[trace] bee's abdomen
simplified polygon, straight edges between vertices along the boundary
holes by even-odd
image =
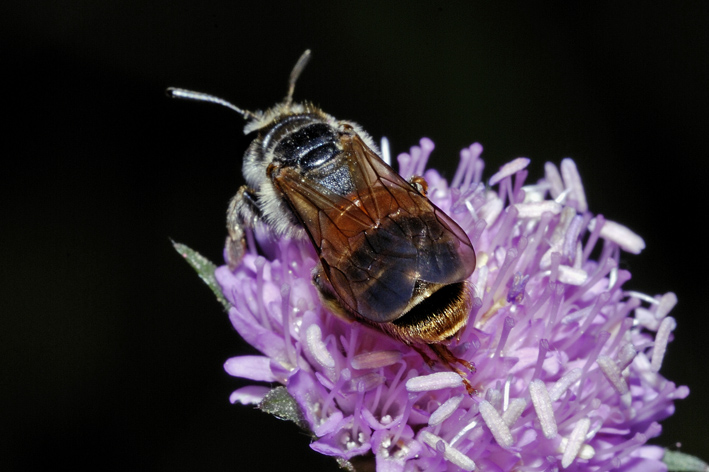
[[[349,252],[330,251],[326,244],[322,247],[321,258],[332,267],[331,277],[340,278],[336,286],[341,287],[348,287],[351,294],[352,309],[371,321],[380,322],[389,322],[401,315],[411,298],[417,277],[418,258],[416,249],[397,224],[387,218],[378,228],[359,233],[349,239]]]

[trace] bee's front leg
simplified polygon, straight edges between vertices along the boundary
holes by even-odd
[[[260,211],[256,203],[256,196],[254,190],[244,185],[240,187],[237,193],[230,202],[227,213],[227,224],[228,236],[226,240],[226,246],[227,262],[230,269],[236,268],[240,263],[246,250],[245,233],[245,229],[253,229],[260,216]]]

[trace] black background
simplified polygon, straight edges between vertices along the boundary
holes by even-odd
[[[296,99],[310,99],[335,116],[359,121],[374,137],[389,136],[395,155],[427,136],[438,144],[430,163],[452,177],[459,149],[477,140],[483,144],[487,178],[502,164],[518,156],[531,157],[530,181],[542,176],[544,161],[574,157],[581,172],[592,211],[624,224],[643,236],[648,246],[641,256],[625,255],[623,265],[634,273],[626,287],[652,294],[675,290],[680,301],[673,313],[679,323],[662,372],[674,382],[691,386],[690,398],[677,403],[677,414],[663,423],[664,435],[656,442],[699,455],[707,444],[706,315],[706,225],[709,10],[705,2],[676,2],[664,7],[611,2],[563,2],[502,7],[495,2],[293,2],[288,4],[190,1],[25,2],[2,15],[5,24],[0,27],[2,76],[11,83],[1,91],[3,165],[0,243],[1,312],[0,469],[12,471],[64,466],[102,470],[334,470],[333,462],[312,452],[296,427],[227,401],[231,391],[247,383],[227,376],[221,365],[230,356],[251,352],[237,336],[211,294],[171,248],[169,238],[184,242],[212,259],[220,260],[227,201],[240,184],[240,157],[247,144],[240,116],[219,107],[167,100],[163,90],[171,85],[211,92],[249,110],[267,107],[284,97],[288,73],[302,51],[311,47],[314,56],[296,88]]]

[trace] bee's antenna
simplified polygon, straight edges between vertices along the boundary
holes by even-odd
[[[301,55],[290,74],[289,81],[289,86],[287,95],[285,99],[285,104],[287,108],[291,105],[295,86],[295,85],[298,78],[309,61],[311,56],[311,51],[308,49]]]
[[[206,93],[199,92],[178,88],[170,87],[165,90],[168,97],[182,99],[197,101],[214,103],[231,109],[242,115],[245,119],[252,118],[256,118],[256,116],[253,112],[246,110],[240,108],[223,99],[217,97]]]

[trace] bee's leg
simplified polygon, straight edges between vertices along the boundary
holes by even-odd
[[[253,228],[260,215],[260,211],[256,203],[256,196],[254,190],[246,186],[242,186],[230,202],[227,213],[227,224],[228,236],[226,240],[226,245],[227,261],[229,268],[233,269],[240,264],[246,249],[245,235],[244,230],[247,228]]]
[[[422,346],[420,347],[414,344],[410,345],[422,358],[427,365],[431,368],[435,366],[436,362],[429,357],[423,349]]]
[[[475,372],[475,365],[463,359],[458,358],[451,353],[447,346],[440,344],[429,344],[428,346],[439,358],[443,362],[452,370],[457,373],[461,377],[469,395],[473,395],[477,392],[467,378],[467,374],[453,364],[455,363],[461,364],[471,372]]]
[[[428,195],[427,194],[428,184],[424,177],[416,175],[413,175],[409,180],[410,185],[416,189],[420,193],[424,196]]]

